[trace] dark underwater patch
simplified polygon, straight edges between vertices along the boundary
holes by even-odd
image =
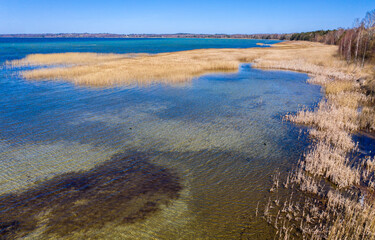
[[[65,236],[74,231],[87,231],[94,228],[99,229],[107,223],[121,224],[132,223],[143,219],[159,209],[160,205],[167,204],[173,199],[178,198],[181,187],[178,177],[167,169],[147,162],[146,158],[138,153],[130,155],[116,155],[110,160],[86,172],[74,172],[60,175],[44,182],[35,187],[19,193],[8,194],[0,196],[0,239],[14,239],[24,236],[40,227],[44,227],[45,233],[60,236]]]

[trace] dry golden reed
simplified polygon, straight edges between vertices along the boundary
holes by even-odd
[[[216,72],[236,71],[241,62],[253,62],[255,67],[263,68],[301,71],[313,74],[325,74],[329,71],[331,76],[348,76],[348,70],[344,63],[334,57],[337,47],[325,45],[318,43],[296,42],[284,42],[273,45],[269,48],[229,49],[204,49],[167,53],[162,53],[154,55],[142,54],[113,54],[79,53],[37,54],[29,55],[23,59],[10,62],[7,64],[15,67],[22,66],[38,66],[43,68],[23,71],[22,76],[26,78],[35,80],[46,79],[68,80],[80,85],[103,86],[122,84],[128,85],[137,84],[143,85],[155,82],[169,84],[182,83],[190,80],[195,77],[205,73]],[[350,74],[358,76],[358,69],[352,68]]]
[[[338,58],[334,60],[330,59],[320,64],[304,64],[296,69],[311,73],[310,83],[320,85],[324,88],[326,96],[314,110],[303,110],[294,115],[287,115],[286,119],[293,122],[310,126],[309,134],[312,140],[312,144],[299,164],[294,174],[287,182],[297,184],[300,190],[317,195],[315,200],[308,200],[304,203],[288,201],[289,208],[294,209],[292,214],[300,216],[297,227],[304,237],[315,239],[375,239],[375,223],[374,218],[375,214],[374,189],[375,183],[374,160],[366,156],[359,158],[353,158],[357,153],[357,143],[353,141],[352,134],[360,130],[373,130],[375,115],[373,97],[364,90],[368,87],[362,80],[369,79],[373,66],[369,65],[361,68],[346,63],[340,66],[340,61],[345,62]],[[279,229],[280,233],[289,238],[292,229]],[[318,209],[313,211],[309,209]]]
[[[336,57],[337,47],[323,46],[312,43],[288,43],[275,47],[266,55],[253,60],[256,67],[275,69],[281,69],[305,72],[310,75],[309,83],[321,85],[325,91],[326,96],[315,109],[311,110],[304,109],[294,115],[287,115],[286,119],[299,124],[303,124],[311,127],[308,131],[312,141],[310,148],[299,162],[297,167],[293,174],[289,175],[284,185],[285,187],[296,185],[304,192],[315,195],[312,199],[308,197],[303,201],[299,200],[293,201],[292,196],[284,202],[284,207],[273,215],[270,210],[272,207],[270,203],[265,207],[265,219],[276,228],[279,238],[288,239],[298,236],[310,239],[375,239],[375,204],[374,200],[375,180],[375,159],[366,156],[359,158],[353,158],[357,153],[357,143],[353,141],[352,134],[360,130],[375,130],[375,117],[374,98],[367,89],[371,89],[371,77],[374,68],[371,64],[361,68]],[[279,209],[280,199],[276,197],[274,209]],[[283,55],[281,50],[284,46],[286,50]],[[278,191],[272,186],[272,192]]]

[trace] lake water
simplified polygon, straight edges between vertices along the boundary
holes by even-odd
[[[32,239],[53,237],[58,238],[188,239],[273,239],[274,230],[260,217],[255,216],[257,204],[267,202],[272,184],[272,175],[278,170],[284,174],[298,161],[308,144],[303,129],[281,120],[286,113],[295,112],[303,106],[312,107],[322,98],[319,86],[307,85],[307,74],[284,71],[265,71],[252,68],[250,64],[242,64],[237,73],[207,74],[180,86],[174,86],[155,84],[147,87],[121,86],[110,88],[94,88],[79,86],[64,81],[29,81],[21,78],[18,74],[19,69],[3,66],[0,71],[0,208],[1,235],[11,238],[22,236]],[[204,48],[240,48],[255,47],[257,42],[273,44],[278,41],[216,39],[0,39],[0,65],[7,60],[19,59],[31,53],[72,52],[128,53],[133,52],[155,53]]]

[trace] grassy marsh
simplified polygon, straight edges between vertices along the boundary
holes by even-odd
[[[285,186],[300,191],[313,195],[315,197],[296,200],[288,199],[284,201],[284,206],[276,213],[270,214],[269,210],[273,204],[267,204],[265,212],[267,221],[276,228],[280,238],[287,238],[302,236],[314,239],[373,239],[375,235],[375,229],[374,220],[375,212],[374,208],[375,174],[373,167],[374,159],[364,153],[358,157],[357,144],[351,136],[360,130],[373,131],[375,126],[375,115],[372,93],[367,90],[373,83],[373,65],[367,65],[363,69],[354,64],[350,64],[336,56],[337,48],[332,48],[333,52],[329,53],[315,49],[321,56],[316,56],[310,59],[313,54],[307,51],[305,57],[294,62],[273,61],[259,66],[284,69],[306,72],[310,74],[309,83],[323,86],[326,96],[314,110],[304,109],[296,114],[289,114],[284,118],[295,123],[310,126],[309,135],[312,141],[310,148],[305,154],[294,171],[286,179]],[[280,199],[276,199],[277,204]]]
[[[314,43],[286,42],[276,44],[269,48],[231,49],[205,49],[157,54],[153,55],[141,54],[107,54],[83,53],[37,54],[28,55],[25,59],[8,62],[8,65],[16,66],[39,66],[43,68],[23,71],[21,75],[27,79],[61,79],[71,81],[77,84],[96,86],[103,86],[117,84],[148,84],[158,82],[169,84],[185,82],[199,75],[212,72],[236,71],[241,62],[253,62],[255,67],[292,70],[316,74],[323,74],[329,70],[331,76],[341,76],[346,78],[346,74],[360,75],[359,69],[347,69],[345,62],[337,60],[334,56],[338,47]]]

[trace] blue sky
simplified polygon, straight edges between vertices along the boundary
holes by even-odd
[[[317,0],[313,1],[295,0],[271,0],[265,1],[259,0],[255,1],[249,0],[222,0],[208,1],[198,0],[181,1],[161,0],[157,1],[141,0],[107,0],[103,1],[95,0],[0,0],[0,34],[11,33],[65,33],[78,32],[101,33],[174,33],[186,32],[193,33],[285,33],[307,31],[323,29],[333,29],[339,27],[351,27],[355,18],[362,18],[366,12],[375,8],[375,0]]]

